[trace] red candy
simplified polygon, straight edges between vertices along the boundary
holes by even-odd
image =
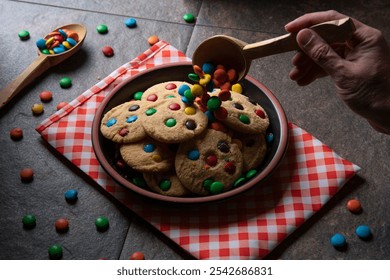
[[[219,100],[220,99],[222,101],[226,101],[230,99],[231,97],[231,95],[230,90],[224,89],[222,90],[218,93]]]
[[[217,69],[216,71],[215,69],[214,76],[213,74],[214,79],[218,81],[220,84],[224,84],[227,81],[228,77],[226,71],[222,69]]]
[[[220,107],[214,111],[214,117],[219,120],[223,120],[227,118],[228,114],[227,110],[223,107]]]
[[[234,174],[236,170],[236,167],[233,162],[227,162],[225,166],[224,165],[224,170],[229,174]]]
[[[39,96],[41,101],[44,102],[48,102],[52,100],[52,92],[48,91],[44,91],[40,93]]]
[[[165,87],[165,89],[170,90],[176,89],[177,88],[176,84],[172,83],[168,83]]]
[[[230,82],[234,82],[237,78],[237,71],[234,69],[229,69],[227,72],[228,79]]]
[[[207,164],[212,167],[216,165],[218,161],[217,156],[215,155],[209,155],[208,157],[207,155],[206,162]]]
[[[20,177],[22,182],[25,183],[31,182],[33,180],[34,174],[33,170],[30,168],[25,168],[20,171]]]
[[[135,252],[130,256],[130,260],[145,260],[145,257],[143,253],[141,252]]]
[[[155,94],[151,94],[147,97],[147,101],[150,101],[155,102],[158,98],[159,97]]]
[[[177,103],[173,103],[168,106],[170,110],[176,111],[180,109],[181,108],[179,104]]]
[[[263,119],[265,118],[265,114],[264,111],[263,111],[259,109],[258,108],[255,112],[257,116],[258,116]]]
[[[23,137],[23,130],[20,128],[13,128],[10,132],[10,136],[12,140],[17,141],[22,139]]]
[[[110,57],[114,55],[114,51],[112,47],[108,46],[104,46],[102,49],[103,54],[107,57]]]
[[[68,231],[69,227],[69,223],[67,219],[63,218],[58,219],[55,223],[55,227],[58,232],[64,232]]]

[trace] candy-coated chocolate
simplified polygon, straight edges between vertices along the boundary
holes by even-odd
[[[184,109],[185,114],[188,115],[194,115],[196,113],[196,109],[194,107],[188,106]]]
[[[143,253],[141,252],[135,252],[130,256],[130,260],[145,260],[145,257]]]
[[[210,156],[209,154],[206,158],[206,161],[207,165],[211,166],[212,167],[216,165],[218,161],[218,159],[216,155],[212,154]]]
[[[103,54],[107,57],[112,57],[114,55],[114,51],[112,47],[108,46],[104,46],[102,49]]]
[[[168,127],[174,127],[176,125],[177,121],[175,119],[171,118],[170,118],[165,121],[165,125]]]
[[[148,116],[150,116],[156,113],[158,111],[154,108],[149,108],[151,109],[146,110],[145,114]]]
[[[353,199],[352,199],[347,202],[347,209],[351,212],[356,214],[361,212],[362,210],[361,204],[359,200]]]
[[[195,19],[194,15],[190,13],[187,13],[183,15],[184,22],[185,21],[188,23],[192,23],[196,20]]]
[[[210,186],[210,193],[213,194],[218,194],[222,192],[224,188],[224,187],[223,183],[222,183],[218,181],[214,181]]]
[[[372,236],[371,228],[366,225],[360,225],[356,228],[355,232],[358,237],[364,240],[367,240],[371,238]]]
[[[131,105],[128,110],[132,112],[136,111],[141,107],[137,104],[133,104],[135,105]]]
[[[29,215],[25,215],[22,220],[23,226],[23,227],[27,229],[31,229],[35,227],[36,225],[36,217],[34,215],[28,214]]]
[[[109,221],[107,217],[103,216],[99,216],[95,221],[95,225],[98,231],[106,231],[109,227]]]
[[[155,150],[155,146],[153,144],[149,143],[150,144],[145,144],[144,146],[144,150],[146,153],[150,153],[154,151]]]
[[[186,128],[189,130],[195,130],[197,127],[196,122],[193,120],[187,120],[185,123]]]
[[[346,246],[346,241],[345,237],[341,234],[340,233],[336,233],[331,237],[330,241],[333,247],[334,246],[336,248],[344,248],[342,247]]]
[[[48,102],[52,100],[52,95],[53,95],[51,91],[42,91],[39,95],[41,101],[44,102]]]
[[[232,91],[233,91],[240,94],[243,92],[243,88],[242,88],[241,84],[237,83],[235,84],[233,84],[232,87]]]
[[[203,95],[204,91],[203,87],[198,84],[194,84],[191,88],[191,92],[193,95],[194,96],[199,97]]]
[[[212,74],[215,70],[215,66],[211,63],[204,63],[202,66],[202,71],[207,74]]]
[[[58,32],[61,36],[62,37],[65,39],[67,39],[67,37],[68,37],[66,32],[64,32],[66,31],[62,29],[58,29]]]
[[[219,99],[222,101],[226,101],[230,99],[231,97],[231,95],[230,90],[223,89],[225,90],[221,90],[218,94]]]
[[[127,128],[123,128],[117,133],[121,136],[124,137],[128,135],[129,134],[129,130]]]
[[[224,170],[229,174],[234,174],[236,170],[236,167],[234,163],[230,161],[226,163],[224,167]]]
[[[57,244],[49,247],[48,251],[49,257],[50,259],[54,259],[57,260],[62,258],[63,254],[63,250],[61,245],[57,245]]]
[[[234,82],[237,78],[237,72],[236,70],[232,68],[233,69],[229,69],[227,72],[228,79],[230,82]]]
[[[163,180],[159,183],[159,185],[160,189],[164,191],[168,191],[171,187],[171,181],[169,179],[165,179]]]
[[[200,78],[199,75],[198,75],[195,73],[190,73],[189,75],[188,73],[188,78],[191,80],[195,82],[199,82]]]
[[[239,177],[236,181],[235,180],[234,187],[242,186],[241,185],[245,183],[246,179],[244,176]]]
[[[171,110],[176,111],[180,109],[182,107],[177,103],[173,103],[169,104],[168,108]]]
[[[108,29],[107,25],[103,24],[101,24],[97,26],[96,29],[99,34],[104,34],[108,33]]]
[[[64,77],[60,79],[59,83],[62,89],[63,88],[70,88],[72,85],[72,80],[68,77]]]
[[[271,143],[274,139],[274,137],[273,133],[267,133],[266,135],[266,139],[267,143]]]
[[[230,151],[230,147],[228,143],[226,141],[222,140],[221,140],[217,143],[217,147],[221,152],[226,153],[228,153]]]
[[[133,98],[136,100],[141,100],[141,98],[143,94],[144,93],[140,91],[135,93],[134,94]]]
[[[214,111],[214,114],[215,118],[222,121],[226,119],[228,115],[228,111],[223,107],[222,106],[220,107]]]
[[[176,89],[177,87],[178,86],[174,83],[169,83],[165,85],[165,89],[170,90]]]
[[[126,120],[127,123],[131,123],[135,122],[138,118],[138,116],[134,115],[133,116],[129,116]]]
[[[132,18],[128,18],[124,20],[125,25],[130,28],[133,28],[137,26],[137,22],[136,19]]]
[[[226,71],[222,69],[219,69],[215,70],[215,71],[213,75],[214,79],[218,81],[220,84],[224,84],[228,79],[228,77]]]
[[[57,232],[64,232],[68,231],[69,227],[69,222],[68,220],[64,218],[61,218],[55,221],[55,228]]]
[[[44,106],[41,104],[36,103],[35,105],[34,103],[31,109],[33,114],[35,115],[39,115],[43,113],[44,111]]]
[[[201,67],[197,65],[193,65],[193,69],[195,74],[196,74],[200,77],[203,77],[204,74],[202,69]]]
[[[112,118],[108,120],[106,124],[107,127],[110,127],[116,124],[117,123],[117,119],[116,118]]]
[[[20,178],[23,183],[27,183],[32,181],[34,177],[34,172],[32,168],[23,168],[20,172]]]
[[[180,86],[178,90],[179,95],[184,96],[184,94],[186,90],[190,90],[191,88],[187,85],[184,84]]]
[[[146,183],[143,177],[139,177],[137,176],[133,178],[132,177],[131,182],[137,186],[142,187],[146,187],[147,184]]]
[[[242,113],[239,117],[239,119],[242,123],[247,124],[251,123],[250,122],[250,120],[248,116],[243,114]]]
[[[250,179],[254,177],[257,173],[257,170],[253,169],[251,170],[249,170],[246,174],[246,176],[245,174],[246,179]]]
[[[159,39],[158,36],[154,35],[153,35],[151,36],[147,39],[147,40],[150,45],[153,45],[157,43],[158,41],[159,43]]]
[[[10,136],[12,140],[17,141],[22,139],[23,137],[23,130],[21,128],[17,127],[16,127],[10,130]]]
[[[221,101],[218,97],[214,96],[212,96],[207,102],[207,106],[210,111],[214,111],[220,107],[222,102]]]
[[[198,160],[200,156],[200,152],[197,150],[192,150],[188,152],[187,155],[188,159],[193,160]]]
[[[75,203],[73,202],[77,201],[78,197],[78,191],[74,189],[69,189],[71,190],[67,190],[64,195],[65,196],[65,200],[70,203]]]
[[[255,112],[257,116],[258,116],[263,119],[266,117],[265,112],[263,110],[259,109],[258,108]]]
[[[20,30],[22,31],[19,31],[18,35],[21,40],[28,40],[30,38],[30,34],[29,31],[25,30]]]

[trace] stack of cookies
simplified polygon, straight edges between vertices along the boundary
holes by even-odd
[[[154,192],[170,196],[203,196],[221,193],[238,186],[245,180],[243,175],[259,166],[264,158],[267,148],[265,136],[269,123],[268,115],[260,105],[251,102],[245,95],[233,92],[230,99],[222,103],[227,112],[227,117],[219,120],[211,116],[196,102],[189,104],[184,102],[179,92],[181,87],[189,87],[193,85],[180,81],[170,81],[154,85],[144,91],[141,97],[122,104],[108,111],[102,119],[100,129],[103,136],[117,144],[121,159],[128,167],[142,174],[147,186]],[[217,90],[209,95],[211,96],[218,94]]]

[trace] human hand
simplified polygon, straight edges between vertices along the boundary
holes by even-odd
[[[380,31],[353,19],[356,29],[351,39],[346,42],[328,45],[321,37],[308,27],[322,22],[349,17],[335,11],[326,11],[306,14],[287,24],[284,29],[289,32],[297,32],[297,41],[302,51],[297,52],[292,60],[294,67],[289,74],[291,79],[296,81],[301,86],[308,85],[318,78],[329,75],[334,82],[339,96],[353,111],[366,118],[375,129],[381,132],[390,134],[390,48],[383,35]]]

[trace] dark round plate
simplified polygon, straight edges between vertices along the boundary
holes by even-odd
[[[266,156],[262,163],[258,168],[257,175],[240,186],[221,194],[199,197],[174,197],[166,196],[152,192],[145,188],[136,185],[134,179],[142,175],[133,171],[130,173],[124,173],[115,167],[116,157],[115,143],[105,138],[100,132],[100,124],[104,114],[114,107],[130,100],[133,94],[139,91],[144,91],[148,88],[158,83],[169,81],[186,81],[193,84],[188,78],[188,74],[193,72],[191,63],[186,62],[182,63],[177,63],[156,67],[133,76],[119,84],[104,100],[98,109],[93,121],[92,134],[92,142],[94,150],[98,160],[107,173],[118,183],[124,187],[146,197],[165,202],[184,203],[196,203],[217,201],[229,198],[242,193],[251,188],[271,174],[283,157],[287,148],[288,140],[288,125],[285,113],[282,107],[276,98],[263,84],[248,76],[241,83],[244,89],[244,94],[250,97],[250,99],[260,104],[266,111],[270,120],[270,125],[268,132],[273,134],[273,141],[269,143]]]

